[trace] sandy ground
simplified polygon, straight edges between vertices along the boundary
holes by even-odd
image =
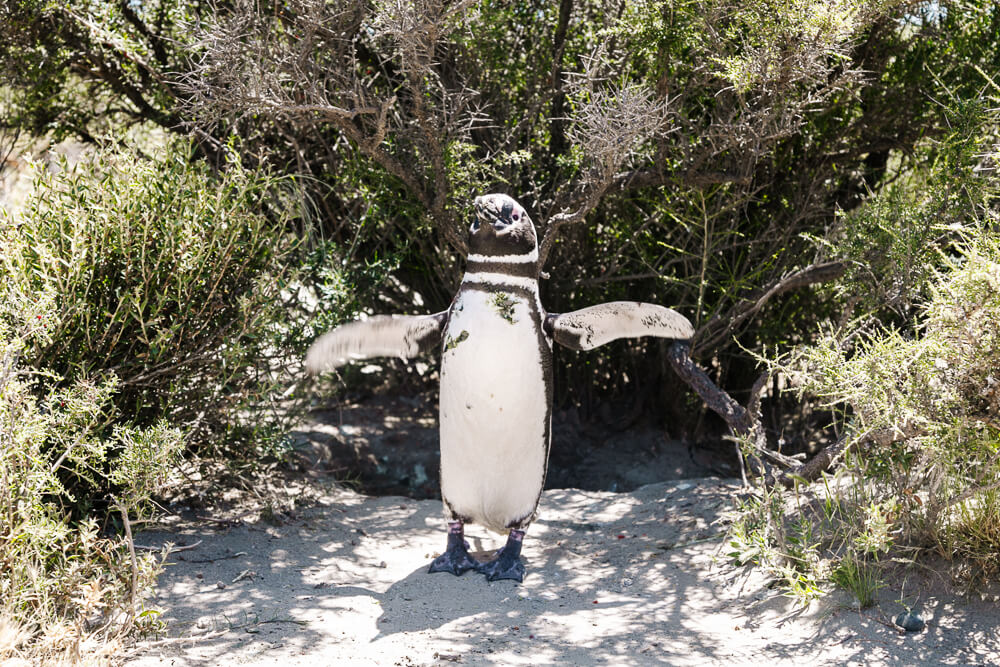
[[[173,554],[155,599],[169,624],[168,637],[135,646],[126,664],[134,667],[158,665],[602,665],[606,664],[729,665],[1000,665],[1000,615],[996,601],[938,593],[926,582],[906,581],[906,599],[919,599],[928,628],[908,635],[893,627],[892,619],[901,609],[899,591],[884,590],[879,606],[859,612],[844,594],[834,594],[803,609],[771,588],[762,572],[731,567],[725,557],[723,516],[737,487],[733,482],[708,478],[657,483],[626,493],[549,490],[543,495],[539,517],[524,542],[525,582],[488,582],[480,575],[427,574],[427,564],[446,542],[440,502],[399,497],[367,497],[321,481],[319,494],[279,526],[248,518],[232,523],[202,521],[144,533],[136,540],[148,545],[170,542],[197,547]],[[466,534],[483,557],[502,541],[472,526]]]

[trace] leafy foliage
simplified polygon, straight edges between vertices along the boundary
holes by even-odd
[[[23,210],[3,220],[4,248],[0,253],[8,279],[22,292],[60,295],[46,338],[33,340],[24,353],[26,361],[69,378],[117,376],[113,400],[123,420],[144,427],[163,419],[184,430],[190,441],[205,443],[210,436],[239,435],[238,411],[251,404],[265,408],[281,382],[276,372],[292,359],[284,342],[292,329],[282,295],[289,282],[295,244],[285,231],[286,220],[295,212],[294,202],[273,200],[282,183],[232,163],[223,175],[215,176],[205,163],[191,163],[182,147],[146,159],[131,151],[103,151],[72,169],[64,164],[58,173],[44,173]]]
[[[1000,247],[996,142],[999,128],[994,113],[956,117],[956,132],[935,148],[939,157],[917,178],[897,183],[850,216],[830,237],[835,247],[847,257],[862,250],[872,261],[856,261],[860,270],[843,285],[858,291],[860,281],[894,289],[873,289],[853,303],[858,307],[815,342],[769,363],[772,371],[788,377],[799,396],[817,397],[842,415],[847,456],[844,466],[821,487],[797,490],[794,501],[777,491],[761,491],[766,500],[744,510],[734,542],[759,545],[760,561],[776,568],[787,559],[788,550],[775,538],[760,531],[762,507],[775,507],[768,525],[782,525],[789,521],[811,523],[826,568],[812,567],[812,576],[825,577],[854,591],[862,605],[870,603],[886,568],[896,558],[909,559],[928,549],[956,562],[958,571],[972,580],[1000,573],[1000,506],[1000,378]]]
[[[692,353],[717,360],[723,387],[748,387],[752,365],[734,343],[752,350],[804,340],[837,304],[828,293],[787,295],[730,330],[731,315],[784,275],[817,261],[813,238],[886,183],[907,175],[926,157],[920,142],[949,132],[939,99],[978,97],[1000,66],[995,3],[917,4],[882,0],[625,3],[620,6],[589,0],[498,2],[383,2],[348,4],[309,0],[213,5],[173,0],[135,4],[105,1],[36,3],[24,0],[7,8],[13,32],[0,60],[21,100],[13,106],[22,125],[93,137],[111,119],[153,122],[172,130],[195,128],[198,153],[220,162],[233,135],[243,160],[300,175],[318,214],[315,225],[337,247],[348,270],[380,258],[399,260],[396,282],[383,285],[382,295],[412,311],[444,308],[459,278],[469,198],[488,190],[506,190],[523,201],[546,232],[544,253],[552,259],[545,303],[556,312],[614,298],[653,300],[678,306],[699,323]],[[586,403],[591,389],[606,397],[629,386],[663,386],[664,351],[643,343],[617,345],[595,356],[558,358],[563,399]],[[674,395],[662,391],[656,405],[677,412]],[[27,77],[17,70],[27,58],[44,76]],[[373,294],[362,306],[370,311],[386,309]]]
[[[151,587],[161,564],[154,554],[136,555],[130,537],[101,537],[96,515],[74,523],[67,521],[67,508],[86,500],[65,481],[84,479],[94,486],[114,485],[110,502],[122,522],[148,511],[148,500],[177,460],[184,442],[182,432],[161,421],[147,428],[120,426],[109,432],[104,425],[118,417],[112,402],[119,385],[112,375],[100,383],[81,379],[65,384],[58,375],[24,364],[25,351],[48,340],[59,313],[54,291],[27,292],[7,273],[0,275],[0,630],[0,660],[26,658],[50,663],[81,657],[108,656],[123,635],[134,628],[151,630],[156,624],[156,610],[144,608],[142,597]]]

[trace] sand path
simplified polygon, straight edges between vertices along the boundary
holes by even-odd
[[[722,517],[737,487],[729,481],[702,479],[652,484],[629,493],[552,490],[544,493],[539,518],[525,539],[524,558],[529,573],[522,585],[507,581],[490,583],[474,572],[460,577],[426,573],[427,564],[445,543],[439,502],[395,497],[370,498],[328,484],[315,502],[281,525],[244,521],[232,526],[205,522],[142,534],[143,543],[201,544],[175,555],[160,581],[157,600],[170,627],[168,640],[139,645],[127,663],[134,667],[158,665],[505,665],[704,664],[835,665],[1000,664],[1000,612],[995,602],[938,595],[914,582],[907,583],[907,597],[919,596],[928,628],[919,634],[901,634],[890,619],[901,609],[898,592],[884,591],[878,608],[854,610],[846,593],[833,594],[802,609],[770,588],[763,573],[729,566],[724,554]],[[499,546],[500,539],[473,528],[466,535],[483,554]]]

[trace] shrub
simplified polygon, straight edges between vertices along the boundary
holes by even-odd
[[[762,490],[763,499],[743,506],[734,536],[735,553],[751,553],[756,561],[777,569],[788,561],[789,550],[782,539],[791,524],[810,523],[822,564],[809,569],[812,575],[851,589],[862,604],[871,603],[887,564],[932,551],[949,560],[971,581],[1000,574],[1000,237],[995,154],[996,118],[965,111],[955,118],[956,134],[942,141],[941,159],[928,166],[920,177],[889,189],[844,222],[850,234],[835,235],[835,242],[857,269],[846,276],[844,296],[867,293],[865,299],[845,298],[847,310],[839,325],[830,325],[819,340],[769,364],[772,372],[786,376],[800,396],[818,397],[840,415],[846,457],[836,474],[811,488],[798,488],[794,494]]]
[[[50,293],[58,296],[47,336],[29,341],[23,355],[30,366],[50,369],[64,378],[118,378],[113,400],[120,421],[148,428],[162,419],[183,430],[190,443],[251,442],[251,452],[262,440],[240,438],[256,428],[240,416],[248,406],[270,407],[286,379],[280,373],[290,359],[287,342],[297,331],[285,316],[283,292],[292,276],[295,245],[287,228],[297,208],[281,195],[283,182],[231,162],[220,174],[191,159],[187,147],[172,145],[148,158],[135,150],[103,150],[73,168],[63,163],[58,173],[43,173],[22,211],[0,219],[4,247],[1,254],[10,279],[23,293]],[[254,418],[265,424],[272,421],[266,409]]]
[[[874,553],[895,544],[921,547],[935,545],[944,557],[963,556],[972,559],[977,573],[989,576],[1000,572],[1000,507],[996,491],[1000,486],[1000,402],[998,398],[1000,359],[1000,237],[986,230],[930,282],[931,297],[923,304],[918,335],[912,338],[897,330],[866,336],[850,347],[841,335],[832,334],[804,352],[799,360],[801,389],[850,409],[849,433],[855,437],[882,428],[904,435],[893,442],[861,449],[849,457],[847,473],[854,476],[856,500],[851,503],[863,512],[862,520],[853,526],[853,544]]]
[[[22,210],[0,216],[0,661],[13,657],[46,660],[108,651],[128,632],[156,627],[156,611],[144,609],[141,596],[154,582],[160,561],[151,554],[136,554],[131,539],[131,522],[146,515],[149,499],[184,450],[196,445],[254,460],[277,440],[282,419],[295,413],[288,401],[289,364],[297,364],[309,324],[303,310],[289,307],[302,290],[295,289],[299,243],[289,231],[298,209],[290,199],[286,182],[231,162],[218,172],[191,160],[187,145],[169,144],[151,157],[131,148],[104,148],[74,167],[63,162],[56,172],[42,173]],[[318,252],[307,263],[331,288],[309,304],[348,304],[349,286],[331,266],[329,253]]]
[[[67,509],[81,501],[62,479],[86,479],[93,486],[115,486],[110,501],[118,520],[128,528],[131,517],[145,513],[150,494],[159,486],[183,446],[182,432],[161,421],[147,428],[124,426],[105,428],[118,417],[112,403],[119,385],[113,375],[94,382],[83,379],[65,382],[58,375],[23,364],[23,354],[34,346],[50,344],[52,326],[60,316],[54,291],[24,293],[9,272],[0,274],[0,663],[15,658],[48,663],[105,655],[131,630],[155,627],[157,611],[143,607],[143,595],[152,585],[161,561],[152,554],[135,554],[129,528],[122,537],[101,537],[97,519],[92,516],[74,524],[67,519]]]

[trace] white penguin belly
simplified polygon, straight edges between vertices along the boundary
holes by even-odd
[[[548,442],[549,398],[546,392],[548,359],[543,359],[540,340],[527,303],[515,295],[468,291],[459,294],[445,332],[441,371],[440,416],[442,496],[454,512],[499,533],[505,532],[510,523],[532,516],[544,481]]]

